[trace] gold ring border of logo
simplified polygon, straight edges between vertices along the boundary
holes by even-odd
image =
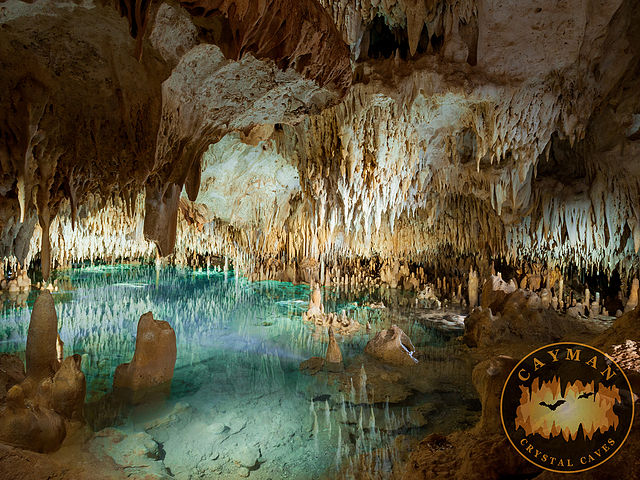
[[[519,361],[509,374],[503,387],[500,399],[500,413],[501,421],[505,434],[513,448],[524,458],[529,462],[539,468],[556,473],[563,473],[567,474],[583,472],[601,466],[615,455],[625,443],[633,425],[635,410],[635,402],[633,401],[634,395],[629,381],[624,371],[615,361],[611,356],[590,345],[577,342],[557,342],[540,347],[530,352],[523,358]],[[610,360],[622,374],[628,386],[631,397],[631,416],[628,430],[623,440],[613,453],[602,461],[592,466],[579,470],[573,470],[569,471],[557,470],[540,465],[531,460],[522,453],[520,451],[513,442],[506,428],[502,408],[505,391],[511,377],[521,364],[523,362],[532,355],[541,350],[558,345],[576,345],[586,347],[596,351]]]

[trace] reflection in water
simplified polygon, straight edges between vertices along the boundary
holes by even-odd
[[[301,315],[308,305],[309,287],[271,281],[251,283],[240,277],[216,272],[196,272],[186,269],[118,266],[84,268],[59,273],[60,292],[54,293],[65,355],[77,353],[83,356],[82,368],[87,378],[87,417],[96,429],[115,425],[120,435],[144,435],[166,453],[148,468],[168,469],[176,478],[218,474],[233,478],[247,468],[255,478],[316,478],[319,472],[352,472],[365,467],[383,477],[397,459],[399,443],[393,441],[399,433],[424,434],[426,409],[448,393],[411,400],[411,392],[404,396],[410,399],[390,405],[382,397],[381,377],[389,385],[396,376],[377,366],[373,385],[360,361],[365,344],[374,333],[394,322],[400,325],[422,352],[448,352],[443,347],[452,334],[459,334],[459,325],[446,321],[438,328],[397,315],[398,310],[360,307],[369,301],[408,304],[411,299],[385,292],[368,292],[355,295],[337,291],[324,291],[325,311],[346,311],[349,316],[372,328],[339,340],[346,366],[353,363],[352,392],[339,388],[345,380],[323,373],[313,377],[300,374],[299,363],[313,356],[325,356],[327,330],[301,320]],[[110,393],[115,367],[132,359],[138,318],[150,310],[155,318],[168,321],[176,332],[178,353],[171,397],[166,403],[148,408],[118,409]],[[0,352],[24,352],[30,312],[20,306],[34,301],[34,293],[17,300],[5,300],[0,325]],[[127,455],[112,451],[114,442],[104,442],[105,435],[116,435],[107,429],[90,446],[105,451],[117,461]],[[234,456],[248,448],[258,451],[257,463],[248,467]],[[440,363],[440,371],[456,373],[450,364]],[[124,449],[127,441],[117,443]],[[445,324],[454,330],[442,330]]]

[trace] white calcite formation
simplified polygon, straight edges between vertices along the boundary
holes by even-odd
[[[392,287],[422,288],[426,281],[398,279],[397,264],[417,262],[460,275],[456,259],[473,257],[481,270],[496,256],[517,267],[523,259],[548,270],[569,267],[609,272],[617,268],[625,278],[637,271],[640,234],[637,96],[631,87],[639,53],[632,48],[635,10],[630,0],[607,0],[595,12],[575,0],[559,6],[458,2],[374,2],[334,0],[289,4],[284,0],[270,0],[271,8],[259,10],[228,0],[213,8],[205,2],[162,3],[150,13],[154,20],[143,24],[132,9],[76,4],[50,9],[48,1],[3,6],[3,45],[24,44],[25,55],[18,64],[7,50],[0,53],[8,61],[3,87],[8,92],[6,110],[25,122],[3,120],[17,144],[3,143],[8,156],[3,192],[0,254],[26,266],[39,257],[44,270],[83,260],[152,259],[175,252],[174,263],[192,263],[213,256],[225,256],[254,279],[267,278],[327,282],[326,271],[337,259],[376,258],[385,266],[373,276]],[[245,48],[210,33],[221,19],[234,25]],[[553,287],[532,267],[525,285],[533,290]],[[66,62],[83,70],[70,81],[49,70],[66,71]],[[48,41],[45,51],[28,46],[35,30]],[[58,18],[68,22],[69,35],[60,43]],[[329,272],[330,282],[346,284],[344,273]],[[279,35],[286,39],[277,49],[268,42]],[[367,275],[352,280],[348,284],[367,285]],[[47,62],[51,51],[57,52],[55,66]],[[284,33],[269,30],[284,24]]]

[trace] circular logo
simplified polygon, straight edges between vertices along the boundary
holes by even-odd
[[[532,352],[518,363],[508,377],[503,389],[501,399],[501,416],[504,429],[512,445],[526,459],[540,468],[561,473],[579,472],[599,466],[613,456],[626,440],[633,422],[634,408],[633,394],[627,376],[608,355],[588,345],[563,342],[545,346]]]

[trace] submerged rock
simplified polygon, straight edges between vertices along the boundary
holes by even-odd
[[[127,435],[124,431],[114,428],[107,428],[96,433],[95,437],[90,443],[89,448],[92,453],[100,458],[109,457],[119,465],[126,468],[128,478],[135,478],[159,480],[167,480],[172,479],[161,460],[161,451],[159,445],[149,434],[142,432]]]
[[[251,469],[255,467],[260,457],[260,451],[258,447],[252,446],[248,446],[243,448],[236,452],[234,456],[234,460],[247,469]]]
[[[410,455],[401,478],[405,480],[422,479],[445,480],[482,480],[514,477],[520,475],[524,476],[539,471],[518,454],[511,446],[503,432],[499,413],[501,392],[508,375],[517,362],[509,357],[499,356],[479,363],[474,369],[472,374],[473,382],[482,403],[482,415],[477,424],[469,430],[455,432],[447,436],[435,433],[422,440]]]
[[[305,361],[301,362],[299,368],[303,373],[307,373],[311,375],[314,375],[319,372],[324,368],[325,360],[320,357],[312,357]]]

